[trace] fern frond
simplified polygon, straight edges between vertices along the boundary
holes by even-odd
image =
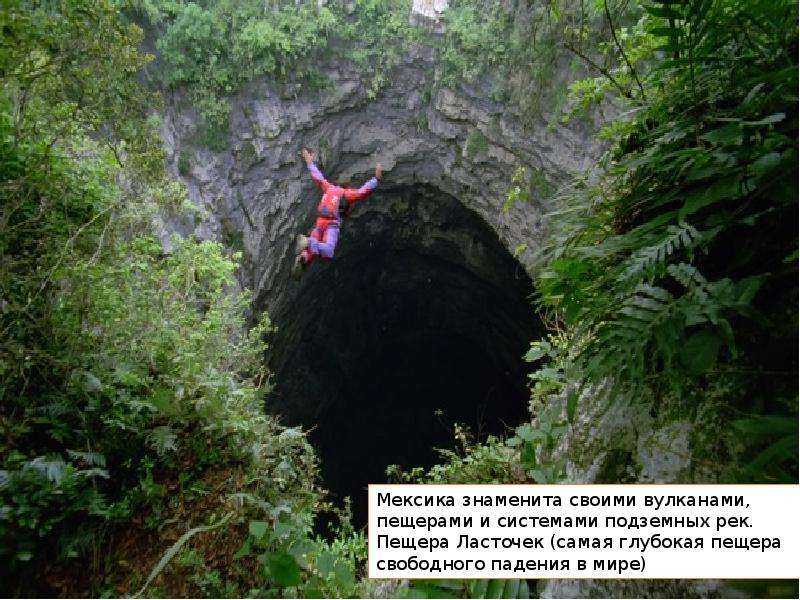
[[[23,469],[29,469],[37,471],[49,481],[57,486],[61,483],[66,472],[66,463],[61,457],[55,456],[39,456],[28,462],[23,467]]]
[[[67,450],[69,457],[73,459],[85,462],[88,466],[105,467],[106,465],[106,458],[103,454],[95,452],[86,452],[71,450]]]
[[[98,468],[91,468],[77,471],[75,475],[82,477],[91,478],[100,477],[106,479],[110,479],[110,474],[106,469]]]
[[[152,448],[161,456],[168,454],[166,453],[176,450],[177,436],[170,426],[158,426],[151,430],[147,435],[147,439],[148,445]]]
[[[683,222],[678,225],[669,225],[666,230],[667,235],[656,243],[642,248],[632,253],[624,265],[619,280],[628,280],[645,277],[651,279],[659,273],[670,257],[681,251],[690,252],[702,242],[708,240],[716,234],[716,229],[705,232],[701,232],[687,223]]]
[[[697,268],[692,265],[685,263],[681,263],[667,266],[667,272],[677,281],[687,289],[692,290],[705,287],[707,283],[706,278],[701,274]]]

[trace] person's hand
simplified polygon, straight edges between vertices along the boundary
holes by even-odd
[[[315,154],[307,148],[303,146],[301,153],[302,157],[309,166],[313,161],[314,163],[315,155]]]
[[[381,179],[382,173],[382,167],[381,163],[377,163],[376,167],[375,168],[375,175],[376,179]]]

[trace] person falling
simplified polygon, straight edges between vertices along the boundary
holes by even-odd
[[[297,239],[297,256],[295,264],[296,272],[300,272],[317,257],[332,259],[338,240],[340,226],[343,216],[347,215],[353,204],[367,198],[377,186],[382,174],[382,167],[380,163],[376,165],[374,177],[357,189],[338,186],[326,180],[315,163],[315,155],[309,148],[303,147],[301,154],[307,165],[313,179],[324,193],[317,207],[318,216],[314,227],[308,236],[299,235]]]

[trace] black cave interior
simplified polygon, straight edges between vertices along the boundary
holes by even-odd
[[[268,400],[268,411],[281,415],[283,422],[309,429],[320,457],[323,483],[336,498],[352,497],[355,525],[366,523],[366,484],[386,482],[386,465],[430,467],[438,459],[436,448],[454,448],[454,423],[465,425],[479,439],[488,434],[502,434],[527,416],[527,370],[521,357],[541,328],[531,303],[532,282],[484,220],[447,194],[424,186],[385,191],[379,201],[363,203],[343,225],[335,260],[312,264],[274,315],[276,325],[269,365],[275,374],[275,387]]]

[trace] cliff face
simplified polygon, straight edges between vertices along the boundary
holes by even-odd
[[[364,508],[357,501],[366,482],[382,480],[386,464],[430,464],[435,458],[432,449],[453,444],[448,422],[469,422],[479,433],[502,432],[527,416],[526,366],[520,359],[529,342],[543,333],[530,302],[546,189],[593,167],[601,149],[584,125],[541,125],[525,130],[513,108],[491,100],[489,85],[451,89],[434,83],[435,51],[419,46],[393,71],[391,83],[371,99],[351,65],[333,63],[325,72],[330,84],[320,91],[254,82],[233,100],[228,150],[218,153],[189,143],[198,118],[175,97],[170,100],[162,131],[172,168],[182,172],[198,216],[164,223],[164,231],[192,232],[202,239],[217,239],[244,253],[242,284],[255,290],[255,310],[268,310],[277,327],[269,360],[276,379],[267,408],[311,429],[322,458],[325,483],[337,493],[356,497],[356,520]],[[608,404],[600,393],[586,393],[579,403],[575,427],[555,453],[565,462],[570,482],[653,482],[707,480],[711,475],[691,473],[689,453],[690,422],[656,425],[645,402]],[[345,221],[335,261],[312,266],[299,282],[291,279],[295,235],[310,230],[319,196],[298,153],[304,144],[317,150],[319,165],[330,180],[361,185],[379,161],[386,171],[378,191]],[[669,593],[669,585],[635,585],[623,591],[612,582],[553,582],[542,591],[546,596]],[[503,206],[518,170],[525,172],[519,186],[531,194],[528,202]],[[697,586],[679,586],[682,594],[705,595],[714,592]],[[414,18],[436,29],[436,16],[421,13]]]
[[[392,83],[371,101],[359,83],[359,74],[342,64],[325,71],[331,85],[321,92],[310,92],[300,87],[279,94],[270,85],[261,82],[250,85],[233,103],[229,149],[219,154],[187,143],[197,123],[192,110],[177,110],[177,98],[167,112],[163,129],[168,155],[176,170],[181,155],[189,159],[190,168],[185,177],[192,202],[205,213],[198,223],[170,223],[170,229],[193,230],[200,238],[240,239],[250,264],[244,282],[256,291],[259,307],[275,309],[292,289],[288,282],[294,235],[311,227],[316,199],[315,190],[298,153],[302,144],[318,149],[320,165],[329,179],[359,183],[369,177],[376,162],[383,162],[385,173],[380,192],[426,186],[455,198],[462,206],[483,218],[510,252],[525,243],[520,259],[527,269],[532,266],[540,230],[541,207],[535,195],[530,203],[502,210],[513,175],[520,166],[527,170],[526,177],[555,184],[571,172],[581,172],[592,166],[598,151],[589,131],[543,124],[533,131],[523,130],[515,113],[506,106],[488,100],[488,89],[446,89],[433,84],[434,54],[428,49],[419,49],[394,71]]]
[[[315,434],[329,486],[352,494],[361,484],[346,477],[347,466],[357,455],[375,458],[362,477],[382,478],[387,463],[430,464],[435,458],[433,448],[452,444],[452,429],[445,423],[466,422],[478,431],[501,433],[505,426],[525,419],[527,399],[525,364],[519,359],[541,330],[528,298],[541,228],[543,190],[591,167],[599,149],[582,125],[524,128],[512,108],[491,100],[489,87],[451,89],[434,84],[435,51],[418,46],[393,70],[391,83],[371,100],[352,67],[334,62],[325,73],[330,83],[322,91],[276,88],[264,82],[254,82],[233,100],[228,150],[217,153],[190,143],[197,119],[191,108],[180,109],[180,98],[172,98],[164,120],[164,137],[170,162],[183,176],[199,217],[165,223],[163,228],[219,240],[244,253],[243,284],[255,291],[255,310],[267,310],[277,327],[268,363],[277,378],[267,406],[290,422],[319,427]],[[356,208],[344,224],[335,261],[313,265],[299,283],[291,279],[296,234],[310,230],[319,196],[298,153],[303,144],[318,150],[318,164],[330,180],[360,185],[381,161],[385,172],[377,193]],[[519,184],[531,199],[504,207],[515,172],[525,172]],[[350,454],[340,440],[345,423],[354,423],[352,415],[369,415],[349,437],[358,441]],[[386,443],[390,432],[406,435],[397,425],[408,421],[408,430],[420,431],[416,444]]]

